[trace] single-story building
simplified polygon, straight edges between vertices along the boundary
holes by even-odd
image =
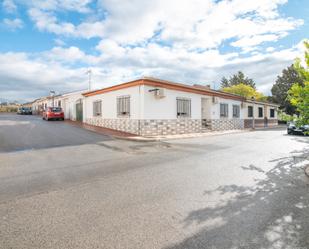
[[[198,85],[188,85],[147,77],[144,78],[98,90],[83,93],[84,98],[81,99],[83,107],[83,121],[88,124],[95,125],[145,136],[176,134],[208,132],[208,131],[240,129],[256,126],[277,125],[277,110],[278,106],[274,104],[248,100],[240,96],[210,89],[210,87]]]
[[[52,106],[58,107],[62,107],[64,114],[65,119],[68,119],[76,121],[83,121],[83,107],[82,105],[84,96],[82,94],[86,92],[85,90],[81,90],[79,91],[71,92],[60,95],[55,97],[54,100],[54,105]]]
[[[87,91],[83,90],[80,90],[82,91],[77,91],[63,94],[59,94],[54,96],[48,96],[40,98],[34,101],[33,100],[32,107],[33,113],[38,115],[42,114],[43,110],[47,108],[48,107],[61,107],[63,110],[65,119],[67,119],[81,121],[83,120],[83,115],[82,117],[83,109],[82,104],[84,96],[81,94]]]

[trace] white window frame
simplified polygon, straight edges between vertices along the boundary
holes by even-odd
[[[227,103],[220,103],[220,107],[219,105],[220,111],[220,118],[228,118],[229,116],[229,104]],[[224,106],[223,110],[224,109],[222,113],[222,106],[223,108]]]
[[[189,98],[177,97],[176,100],[176,114],[177,118],[191,118],[191,99]]]
[[[247,112],[248,119],[249,118],[253,118],[254,116],[254,110],[253,106],[248,106],[247,109],[248,114]],[[249,108],[253,109],[252,110],[252,115],[249,116]]]
[[[233,110],[233,118],[240,118],[240,105],[233,104],[232,106]],[[234,111],[237,110],[236,112]]]
[[[95,117],[102,116],[102,100],[97,100],[93,102],[93,116]]]
[[[131,109],[130,104],[131,100],[130,95],[126,95],[124,96],[118,96],[117,99],[117,104],[116,102],[117,110],[117,117],[130,117],[130,111],[131,113],[130,107]]]
[[[258,107],[258,116],[259,118],[263,118],[264,116],[264,108],[262,107]],[[260,110],[262,110],[262,114],[260,117]]]
[[[269,116],[271,118],[275,118],[276,114],[275,113],[275,108],[270,108],[269,111],[270,109]],[[272,113],[272,109],[273,111],[273,116],[271,115]]]

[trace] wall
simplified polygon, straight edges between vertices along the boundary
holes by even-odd
[[[208,130],[237,129],[243,129],[244,127],[243,114],[241,110],[241,101],[228,99],[219,98],[217,103],[212,103],[212,97],[206,95],[183,92],[174,90],[164,89],[165,97],[161,99],[155,98],[154,93],[148,91],[156,87],[145,86],[144,91],[144,95],[145,111],[143,116],[145,121],[141,123],[141,131],[143,135],[155,135],[178,134],[189,133],[204,132]],[[189,98],[191,101],[191,118],[177,118],[177,110],[176,101],[177,97]],[[207,99],[206,105],[208,110],[207,115],[206,115],[210,120],[208,129],[202,125],[202,97]],[[227,103],[229,106],[229,116],[226,118],[220,118],[220,103]],[[240,105],[240,118],[233,118],[233,105]]]
[[[65,117],[65,119],[76,120],[76,102],[80,99],[82,99],[84,103],[84,97],[82,94],[82,92],[77,92],[75,93],[71,93],[62,95],[62,97],[58,100],[61,100],[61,106],[63,109]]]
[[[121,96],[130,95],[130,119],[137,119],[141,118],[141,112],[140,108],[141,104],[141,97],[139,93],[142,92],[141,86],[136,86],[128,88],[114,91],[88,97],[87,96],[84,100],[85,107],[84,114],[85,119],[93,118],[93,102],[100,100],[102,101],[102,114],[101,118],[108,119],[120,119],[117,116],[117,97]]]
[[[218,103],[212,103],[212,97],[206,95],[190,93],[176,90],[172,90],[164,88],[164,98],[156,98],[153,92],[149,91],[156,88],[149,86],[136,86],[128,88],[114,91],[88,97],[84,98],[84,122],[94,125],[100,126],[146,136],[157,135],[178,134],[204,132],[209,130],[202,126],[202,117],[201,112],[202,104],[202,98],[209,98],[207,106],[210,123],[210,129],[214,130],[231,129],[244,129],[243,114],[240,109],[240,118],[233,118],[233,104],[241,106],[241,101],[228,99],[218,98]],[[130,95],[130,118],[125,118],[117,117],[117,106],[116,102],[117,96]],[[191,100],[191,118],[177,118],[177,110],[176,101],[177,97],[188,98]],[[102,115],[99,117],[93,117],[93,101],[102,100]],[[220,103],[229,103],[229,117],[225,118],[220,118]]]
[[[245,128],[252,128],[253,126],[253,117],[248,117],[248,106],[254,106],[254,123],[255,127],[265,127],[278,125],[277,114],[277,107],[275,106],[270,105],[266,103],[255,103],[254,105],[250,102],[246,102],[244,110],[245,124]],[[259,112],[258,108],[260,107],[264,108],[263,109],[263,117],[259,117]],[[275,109],[275,115],[272,119],[270,116],[270,109]],[[266,117],[267,119],[264,118]]]
[[[84,122],[93,125],[100,126],[108,128],[122,131],[134,134],[140,134],[140,119],[142,119],[143,105],[143,86],[135,86],[133,87],[127,88],[88,97],[84,97]],[[130,117],[117,117],[117,97],[125,96],[130,94]],[[102,100],[102,115],[98,117],[93,117],[93,102],[98,100]]]
[[[204,132],[211,130],[227,130],[248,128],[252,126],[252,118],[248,118],[248,105],[253,105],[248,102],[244,104],[240,100],[226,99],[218,97],[216,103],[213,103],[211,96],[191,93],[168,89],[164,88],[164,98],[156,98],[154,92],[150,92],[156,87],[146,86],[136,86],[92,96],[84,98],[84,122],[91,124],[127,132],[146,136],[176,134]],[[191,118],[177,118],[177,110],[176,101],[177,97],[189,98],[191,101]],[[118,96],[124,96],[130,94],[130,117],[117,117],[117,104],[116,100]],[[262,107],[264,112],[268,113],[268,125],[273,125],[277,124],[277,117],[269,119],[270,105],[265,108],[265,104],[260,104],[256,103],[254,112],[255,114],[256,126],[264,126],[264,117],[258,117],[258,107]],[[207,125],[206,129],[202,122],[202,98],[208,98],[207,107],[210,111],[206,113],[208,118]],[[102,115],[99,117],[93,117],[93,101],[102,100]],[[225,103],[229,105],[228,113],[228,117],[220,117],[220,103]],[[233,118],[233,105],[240,105],[240,118]]]
[[[177,114],[176,97],[187,98],[191,99],[191,119],[201,119],[201,99],[202,95],[167,89],[164,89],[165,97],[160,99],[155,98],[154,93],[148,90],[155,89],[155,87],[148,86],[144,86],[144,112],[142,116],[143,119],[177,119]]]

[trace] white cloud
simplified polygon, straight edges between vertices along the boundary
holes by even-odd
[[[82,1],[80,5],[69,4],[68,0],[61,4],[56,1],[46,1],[50,4],[43,4],[33,5],[29,13],[36,25],[39,29],[63,35],[87,38],[98,37],[112,39],[119,44],[139,44],[148,42],[150,38],[171,44],[176,47],[182,47],[189,49],[201,48],[206,49],[218,47],[224,41],[232,38],[236,39],[234,45],[248,50],[248,40],[255,40],[256,45],[269,41],[271,37],[277,40],[288,34],[292,30],[303,24],[303,20],[297,19],[280,17],[278,10],[279,5],[286,3],[286,0],[249,0],[245,1],[235,0],[223,0],[217,3],[210,0],[172,0],[168,1],[162,0],[145,1],[141,0],[126,1],[118,0],[98,0],[98,11],[91,14],[92,18],[82,21],[77,25],[57,19],[57,7],[68,10],[80,12],[88,8],[89,1]],[[105,13],[103,18],[99,13]]]
[[[91,0],[43,0],[45,1],[39,0],[32,0],[28,2],[25,3],[29,6],[39,9],[43,11],[73,11],[82,13],[86,13],[91,12],[91,9],[87,6],[93,1]]]
[[[67,44],[61,39],[57,38],[55,39],[54,40],[55,44],[58,46],[64,46]]]
[[[87,78],[84,73],[88,67],[92,67],[95,88],[105,87],[105,81],[114,84],[133,79],[144,75],[148,75],[186,83],[208,83],[217,82],[217,87],[222,76],[228,76],[240,70],[256,81],[259,89],[267,93],[282,69],[292,63],[294,58],[301,53],[299,47],[284,49],[274,48],[276,42],[303,24],[303,20],[283,16],[277,8],[287,0],[224,0],[220,1],[204,0],[154,0],[150,1],[138,0],[127,1],[117,0],[98,0],[95,8],[89,8],[96,3],[89,0],[49,0],[45,1],[34,0],[26,2],[29,16],[39,31],[49,32],[58,35],[55,41],[56,47],[44,52],[33,54],[8,53],[0,55],[0,78],[2,82],[13,82],[6,86],[0,85],[0,91],[5,94],[30,96],[38,96],[51,87],[59,91],[75,90],[87,87]],[[89,39],[97,36],[100,40],[90,51],[94,54],[88,54],[76,46],[70,44],[70,38],[82,38]],[[80,18],[75,18],[75,22],[71,24],[68,12],[76,12]],[[228,53],[222,53],[220,45],[232,47]],[[265,48],[260,45],[268,47],[264,55]],[[26,89],[37,89],[30,92]]]
[[[39,54],[43,56],[43,60],[47,60],[50,62],[54,62],[66,64],[70,63],[74,64],[75,63],[80,63],[95,64],[98,60],[99,59],[95,57],[90,55],[87,55],[77,47],[73,46],[71,46],[67,48],[59,47],[55,47],[51,49],[52,50]]]
[[[271,52],[275,51],[275,48],[273,47],[267,47],[266,50],[267,52]]]
[[[14,13],[17,9],[17,7],[14,1],[12,0],[3,0],[2,5],[3,9],[7,12],[10,13]]]
[[[124,48],[112,42],[106,42],[99,45],[98,49],[103,49],[104,53],[97,56],[88,55],[76,47],[63,48],[57,47],[39,54],[9,53],[0,54],[0,80],[8,84],[0,84],[1,98],[11,98],[15,99],[21,98],[30,99],[47,94],[51,88],[59,92],[65,92],[87,88],[87,76],[85,72],[90,64],[93,72],[93,84],[95,88],[100,88],[134,79],[146,75],[190,84],[197,83],[213,84],[214,81],[218,88],[221,76],[228,76],[240,70],[256,81],[258,89],[268,95],[277,75],[285,68],[292,63],[295,57],[301,55],[302,46],[298,45],[292,48],[266,54],[258,54],[246,58],[242,58],[233,53],[221,54],[216,50],[212,50],[201,53],[188,51],[182,48],[162,47],[156,44],[149,44],[145,47]],[[74,63],[81,63],[81,65],[73,66]]]
[[[61,34],[74,35],[75,29],[74,25],[68,22],[66,22],[58,23],[57,19],[52,13],[40,10],[40,9],[35,8],[31,8],[28,12],[33,21],[35,22],[38,29],[42,31],[47,31],[52,32],[56,34]]]
[[[23,26],[23,22],[22,20],[18,18],[12,19],[5,18],[3,21],[3,24],[7,27],[13,30],[22,28]]]

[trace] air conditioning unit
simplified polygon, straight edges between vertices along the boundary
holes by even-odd
[[[212,102],[213,104],[217,104],[219,101],[218,97],[214,96],[212,98]]]
[[[159,99],[166,97],[165,96],[164,89],[160,88],[158,90],[157,88],[155,92],[154,90],[154,96]]]

